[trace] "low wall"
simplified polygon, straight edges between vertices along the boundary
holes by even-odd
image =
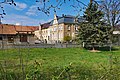
[[[17,48],[67,48],[78,47],[82,47],[78,44],[7,44],[3,45],[3,46],[2,48],[2,44],[0,44],[0,49],[4,49]]]

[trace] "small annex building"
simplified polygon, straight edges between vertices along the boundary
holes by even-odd
[[[36,26],[26,26],[16,25],[4,24],[0,24],[0,43],[8,44],[12,44],[10,43],[14,44],[29,43],[34,43],[35,39],[34,31],[38,30],[38,27]]]

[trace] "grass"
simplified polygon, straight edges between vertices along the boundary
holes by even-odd
[[[64,67],[70,65],[68,64],[72,64],[72,67],[76,68],[71,70],[75,70],[73,72],[76,70],[80,70],[79,69],[82,65],[82,69],[87,72],[81,74],[89,73],[87,71],[91,70],[91,68],[95,70],[99,68],[100,65],[102,65],[106,67],[110,64],[109,59],[110,61],[110,56],[117,57],[117,60],[120,61],[120,49],[118,46],[116,49],[110,52],[111,51],[103,51],[94,53],[82,48],[41,48],[23,49],[11,49],[0,51],[0,61],[3,66],[6,66],[6,70],[9,71],[13,72],[16,71],[17,67],[13,66],[14,65],[20,65],[20,56],[23,61],[23,64],[28,66],[24,68],[24,69],[28,71],[32,69],[31,68],[33,69],[33,65],[35,65],[35,61],[39,63],[41,65],[40,70],[40,71],[45,72],[48,76],[51,75],[47,73],[50,73],[55,75],[59,75],[57,74],[59,73],[55,74],[56,72],[54,71],[58,71],[60,74],[59,70],[60,72]],[[47,78],[51,78],[53,77],[49,77]],[[20,68],[20,67],[18,68],[19,70]],[[84,68],[86,69],[83,69]],[[52,71],[54,72],[51,72]],[[72,71],[71,72],[72,74]]]

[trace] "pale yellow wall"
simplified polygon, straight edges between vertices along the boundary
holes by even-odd
[[[36,32],[35,30],[35,35],[39,40],[40,38],[40,31],[38,30]]]
[[[45,41],[45,39],[48,40],[48,29],[43,29],[42,32],[42,36]]]
[[[47,39],[45,40],[52,42],[56,41],[60,41],[63,42],[64,41],[64,37],[69,35],[70,36],[71,36],[73,40],[76,36],[75,37],[76,34],[75,25],[70,24],[72,25],[68,24],[63,24],[65,23],[58,24],[57,18],[55,14],[54,17],[53,25],[52,25],[47,29],[42,29],[41,31],[41,35],[38,30],[37,32],[36,30],[36,36],[40,37],[38,36],[42,35],[43,40]],[[68,29],[68,25],[71,27],[69,28]]]
[[[42,29],[41,33],[40,35],[40,31],[35,31],[35,35],[38,37],[39,37],[40,40],[40,36],[41,34],[43,39],[41,40],[45,40],[46,39],[48,41],[55,42],[53,41],[58,41],[58,40],[62,42],[64,41],[64,37],[69,35],[70,36],[71,36],[73,40],[75,37],[75,26],[74,25],[70,25],[62,23],[63,24],[55,24],[51,26],[47,29]],[[70,28],[67,27],[70,26]],[[48,37],[49,37],[49,38],[48,39]]]
[[[57,25],[59,24],[55,24],[51,26],[50,27],[50,40],[55,41],[59,41],[57,40],[62,41],[63,41],[64,35],[64,24],[61,24]]]

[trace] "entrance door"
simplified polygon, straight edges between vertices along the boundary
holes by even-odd
[[[20,38],[20,42],[27,42],[27,35],[21,35]]]

